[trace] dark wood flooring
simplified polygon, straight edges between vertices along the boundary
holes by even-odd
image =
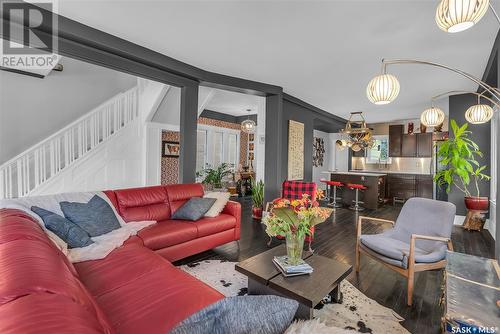
[[[362,255],[360,272],[358,276],[353,272],[347,279],[362,292],[379,303],[394,310],[406,320],[401,324],[412,333],[440,333],[440,320],[443,314],[443,309],[440,303],[443,274],[443,270],[418,273],[416,274],[414,300],[412,308],[406,305],[406,280],[397,273]],[[347,209],[337,209],[327,221],[317,226],[313,248],[318,254],[338,260],[354,266],[355,258],[354,252],[356,239],[355,226],[358,214]],[[221,256],[232,261],[240,261],[269,249],[266,244],[268,239],[262,224],[251,219],[251,198],[246,198],[239,199],[242,205],[242,215],[240,249],[236,242],[227,244],[210,251],[186,259],[175,264],[182,264]],[[490,258],[494,258],[494,240],[487,231],[477,232],[468,232],[458,226],[454,226],[452,237],[453,244],[455,251]],[[387,205],[377,210],[365,210],[360,215],[396,220],[401,208]],[[367,229],[362,233],[376,233],[381,231],[389,225],[367,224]],[[278,245],[284,241],[274,240],[271,247]]]

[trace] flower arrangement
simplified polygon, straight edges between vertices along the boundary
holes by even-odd
[[[269,213],[263,220],[266,227],[266,233],[270,236],[285,236],[287,241],[287,251],[290,262],[299,261],[302,254],[304,239],[306,235],[311,235],[311,228],[314,226],[323,222],[330,216],[332,209],[328,208],[320,207],[317,200],[312,201],[308,194],[303,194],[302,198],[291,200],[280,198],[273,201],[273,206]],[[324,197],[323,192],[319,189],[316,194],[316,198],[320,199]]]

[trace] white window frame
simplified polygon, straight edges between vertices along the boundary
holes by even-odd
[[[202,124],[198,124],[198,130],[206,131],[206,147],[204,167],[208,165],[213,167],[212,154],[213,145],[212,145],[215,132],[222,133],[222,144],[221,161],[224,162],[228,154],[225,144],[228,140],[228,135],[232,134],[236,136],[236,155],[235,168],[237,168],[240,160],[240,130],[231,129],[220,127]]]

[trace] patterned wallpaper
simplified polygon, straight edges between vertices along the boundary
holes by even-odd
[[[161,184],[175,184],[179,183],[179,158],[165,157],[161,157]],[[180,139],[179,132],[175,131],[162,131],[162,141],[179,141]]]
[[[161,184],[175,184],[179,182],[179,158],[168,158],[162,157],[161,162]],[[198,124],[202,124],[212,126],[237,130],[241,129],[240,124],[233,123],[201,117],[198,120]],[[248,141],[248,134],[244,132],[240,131],[240,156],[239,163],[245,167],[247,161]],[[162,136],[162,140],[179,141],[179,132],[171,131],[163,131]],[[255,162],[254,167],[255,169]]]

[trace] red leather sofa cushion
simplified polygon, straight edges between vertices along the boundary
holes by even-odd
[[[0,307],[0,333],[5,334],[17,334],[21,333],[26,334],[55,333],[89,334],[116,333],[113,329],[108,326],[103,326],[92,313],[85,307],[64,296],[47,293],[34,293],[14,300]]]
[[[193,197],[203,197],[204,191],[202,184],[197,183],[193,184],[183,184],[167,185],[166,189],[168,193],[169,201],[172,214],[188,200]]]
[[[155,187],[123,189],[114,191],[118,207],[118,211],[126,222],[133,221],[153,220],[158,221],[169,219],[171,215],[167,192],[164,186],[153,186]]]
[[[221,294],[198,280],[175,267],[160,256],[143,247],[131,244],[120,248],[116,250],[103,260],[83,262],[75,265],[82,280],[89,289],[103,309],[115,330],[120,333],[127,334],[143,333],[160,334],[168,333],[177,323],[210,304],[223,298]]]
[[[43,233],[42,229],[34,219],[27,219],[26,215],[16,210],[3,210],[0,214],[0,234],[10,237],[3,238],[0,247],[0,314],[5,306],[9,309],[11,303],[32,295],[48,294],[55,295],[68,300],[87,310],[97,323],[108,332],[113,332],[104,314],[72,270],[63,259],[62,254]],[[11,217],[17,217],[18,221],[13,221]]]
[[[138,232],[138,236],[143,240],[145,246],[153,250],[156,250],[174,245],[186,242],[197,238],[197,229],[195,225],[190,222],[175,220],[164,220],[166,221],[161,221],[156,224],[142,230]]]
[[[198,232],[197,235],[198,238],[214,234],[235,228],[236,224],[236,217],[226,214],[220,214],[218,217],[212,218],[207,217],[191,223],[196,226]]]

